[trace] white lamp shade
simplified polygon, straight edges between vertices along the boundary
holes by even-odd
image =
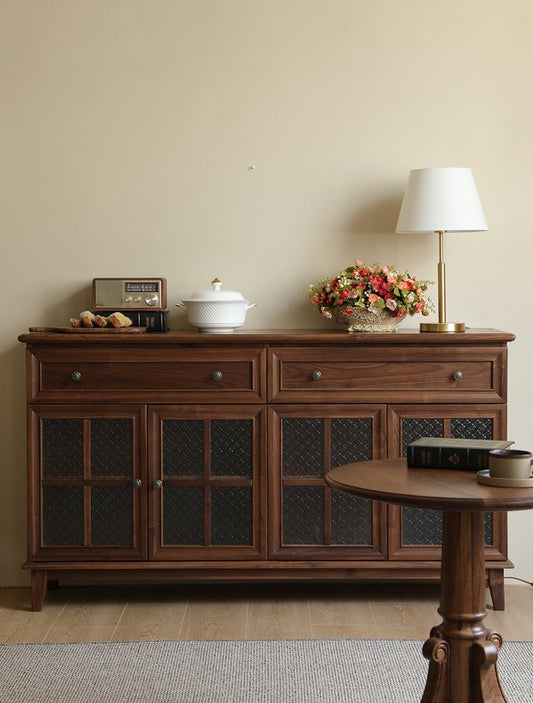
[[[486,231],[487,225],[471,169],[460,167],[441,167],[412,170],[409,175],[396,229],[396,233],[411,233],[444,231],[451,232]]]

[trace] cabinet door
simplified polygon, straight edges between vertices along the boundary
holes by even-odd
[[[406,456],[408,443],[425,436],[477,439],[504,439],[506,435],[506,407],[502,405],[456,405],[414,406],[389,406],[389,458]],[[400,559],[424,559],[439,560],[442,528],[442,511],[406,507],[389,506],[389,558]],[[507,558],[507,539],[506,514],[486,512],[484,516],[486,551],[486,559],[491,560]]]
[[[29,457],[29,555],[31,559],[88,560],[97,558],[120,559],[140,559],[146,557],[146,534],[145,451],[145,412],[143,408],[129,406],[114,410],[93,406],[65,407],[29,407],[30,452]]]
[[[269,423],[269,552],[271,557],[282,559],[316,559],[333,560],[346,558],[383,559],[386,553],[386,510],[384,505],[367,499],[332,490],[325,482],[325,475],[335,466],[356,461],[384,457],[385,417],[385,406],[321,405],[279,405],[270,409]]]
[[[263,525],[265,512],[264,406],[154,406],[149,409],[150,439],[150,550],[151,558],[189,560],[257,559],[265,557],[266,543]]]

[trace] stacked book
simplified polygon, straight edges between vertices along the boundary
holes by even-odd
[[[407,445],[407,463],[410,468],[434,468],[479,471],[488,469],[488,458],[490,450],[506,448],[514,442],[506,440],[461,439],[434,437],[423,437]]]

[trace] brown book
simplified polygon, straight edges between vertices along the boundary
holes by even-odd
[[[462,439],[435,437],[423,437],[407,445],[407,459],[408,467],[415,468],[443,468],[476,471],[488,469],[488,455],[490,450],[497,449],[505,449],[514,442],[506,440]]]

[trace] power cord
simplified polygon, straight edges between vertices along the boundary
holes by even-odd
[[[503,577],[506,579],[511,579],[519,581],[527,584],[531,586],[533,586],[533,582],[528,581],[524,579],[518,577],[508,576]]]

